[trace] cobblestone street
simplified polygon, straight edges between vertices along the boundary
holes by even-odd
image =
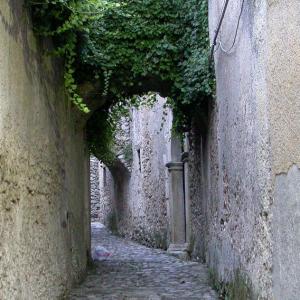
[[[163,251],[149,248],[142,246],[131,241],[125,240],[112,235],[104,228],[93,228],[92,237],[92,242],[94,246],[99,244],[107,249],[112,255],[104,261],[97,262],[95,268],[90,271],[85,281],[78,287],[73,290],[70,298],[74,300],[81,299],[102,299],[121,300],[125,299],[138,300],[147,299],[151,300],[166,299],[218,299],[216,292],[209,286],[208,271],[204,265],[193,262],[184,262],[167,254]]]

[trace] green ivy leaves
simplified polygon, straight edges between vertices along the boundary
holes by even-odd
[[[74,104],[82,111],[86,113],[90,111],[77,91],[80,82],[89,81],[97,82],[100,89],[97,93],[98,97],[105,98],[105,114],[96,111],[95,116],[108,118],[111,113],[110,106],[114,106],[122,114],[123,108],[128,104],[126,99],[131,99],[131,104],[135,105],[141,98],[133,95],[142,95],[151,92],[158,92],[164,96],[170,97],[168,103],[172,106],[174,114],[174,123],[178,130],[186,130],[191,120],[199,115],[203,109],[203,105],[213,98],[215,86],[214,77],[209,67],[208,55],[209,51],[207,0],[112,0],[108,1],[100,0],[27,0],[31,10],[36,33],[43,36],[51,36],[56,46],[55,54],[61,56],[65,59],[65,84],[66,90]],[[107,128],[113,123],[107,119]],[[106,131],[112,133],[113,127]]]
[[[53,54],[65,58],[65,71],[64,78],[65,88],[72,102],[77,106],[79,110],[85,113],[91,112],[78,92],[78,83],[75,78],[76,68],[76,61],[78,58],[76,49],[77,45],[77,39],[78,33],[83,32],[87,33],[90,31],[86,26],[87,23],[101,16],[106,9],[112,7],[112,5],[106,1],[96,0],[85,1],[65,0],[42,0],[36,1],[32,0],[28,0],[27,3],[31,9],[35,26],[36,33],[42,36],[51,36],[56,43],[56,48],[53,52]]]

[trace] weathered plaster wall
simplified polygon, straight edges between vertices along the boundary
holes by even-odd
[[[99,221],[99,217],[100,203],[99,198],[100,200],[100,180],[99,176],[100,168],[100,163],[96,157],[92,156],[91,155],[90,162],[90,182],[91,184],[90,189],[91,197],[90,195],[91,201],[91,221],[94,222]]]
[[[90,160],[90,164],[91,196],[91,217],[93,222],[100,222],[108,227],[112,227],[115,203],[114,202],[114,183],[112,175],[107,167],[96,158],[92,156]]]
[[[130,131],[132,147],[132,166],[131,175],[129,183],[128,197],[123,206],[124,210],[122,220],[120,220],[120,231],[125,234],[139,241],[152,246],[161,247],[165,248],[167,246],[168,232],[167,205],[167,178],[165,165],[168,161],[168,149],[170,142],[170,113],[168,110],[167,120],[163,124],[162,131],[161,127],[163,116],[165,100],[159,97],[157,103],[150,109],[145,107],[138,110],[134,109],[132,112]]]
[[[204,261],[206,260],[205,253],[205,246],[207,241],[205,240],[207,227],[206,222],[205,206],[206,202],[203,194],[204,190],[203,181],[202,181],[204,176],[202,167],[203,161],[202,142],[203,144],[201,132],[197,126],[193,126],[193,130],[189,134],[189,157],[188,166],[189,172],[188,183],[190,195],[190,220],[188,220],[190,224],[191,230],[190,237],[188,237],[190,241],[190,248],[191,254],[193,259]]]
[[[83,275],[86,267],[89,248],[89,195],[88,174],[89,166],[82,129],[77,129],[69,103],[65,98],[62,85],[63,77],[56,66],[61,64],[42,57],[39,47],[33,36],[22,1],[0,1],[0,177],[0,299],[58,299],[66,294],[72,283]]]
[[[245,1],[236,43],[232,50],[228,53],[221,49],[220,44],[216,46],[215,62],[217,85],[217,95],[215,103],[211,105],[206,132],[201,134],[197,145],[198,167],[191,172],[192,188],[197,195],[192,201],[192,205],[198,209],[199,218],[192,216],[195,236],[200,229],[196,238],[196,251],[199,257],[206,260],[211,268],[218,274],[220,280],[232,281],[239,270],[245,277],[254,292],[266,300],[272,297],[271,204],[272,204],[270,146],[268,123],[268,105],[265,69],[266,17],[266,1]],[[218,42],[221,38],[223,49],[229,49],[233,41],[242,1],[230,1]],[[220,1],[210,0],[209,4],[210,32],[213,38],[223,5]],[[193,178],[200,178],[198,186]]]
[[[114,182],[113,177],[109,169],[105,165],[101,164],[99,169],[100,173],[100,196],[101,202],[100,200],[99,215],[99,221],[108,226],[113,230],[117,230],[116,225],[117,219],[116,221],[115,211],[115,207],[114,186]]]
[[[165,166],[169,159],[170,145],[170,131],[172,118],[170,111],[163,108],[165,100],[159,97],[153,108],[143,107],[139,109],[132,109],[130,121],[125,119],[120,123],[120,127],[117,134],[117,148],[118,164],[111,169],[111,172],[106,172],[106,185],[103,189],[103,169],[100,173],[100,220],[105,223],[113,226],[117,225],[119,233],[145,244],[152,246],[166,248],[169,234],[167,213],[168,205],[167,170]],[[167,112],[166,120],[161,128],[164,112]]]
[[[266,63],[269,106],[270,130],[270,140],[272,151],[272,183],[274,187],[274,202],[272,210],[273,216],[272,228],[273,240],[273,275],[274,299],[298,299],[300,295],[299,287],[300,283],[300,200],[299,195],[300,179],[299,175],[300,161],[300,74],[299,70],[300,64],[300,37],[299,33],[300,27],[300,1],[292,0],[290,1],[268,1],[267,28],[268,39],[267,48],[267,65]]]
[[[236,43],[232,50],[226,53],[232,44],[242,1],[230,1],[225,17],[215,54],[215,64],[217,84],[217,98],[210,108],[208,125],[197,129],[201,134],[192,140],[190,179],[192,199],[192,227],[195,240],[194,255],[206,260],[221,280],[232,281],[238,270],[245,278],[252,290],[254,299],[299,299],[300,270],[299,207],[299,170],[300,150],[299,143],[300,127],[299,114],[300,110],[299,91],[300,42],[299,33],[300,6],[299,1],[262,1],[245,1]],[[213,38],[223,4],[215,0],[209,0],[210,33]]]

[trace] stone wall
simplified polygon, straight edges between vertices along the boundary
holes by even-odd
[[[157,102],[152,109],[144,108],[132,111],[132,121],[130,129],[132,146],[132,167],[131,176],[129,182],[128,198],[123,203],[123,211],[119,226],[122,233],[148,245],[153,246],[166,248],[168,236],[167,201],[167,178],[165,165],[168,161],[168,149],[170,142],[170,112],[168,112],[167,121],[163,123],[163,128],[161,129],[163,114],[164,99],[159,97]]]
[[[190,224],[191,230],[189,239],[190,241],[190,247],[192,258],[198,260],[205,262],[206,258],[205,251],[205,246],[207,241],[205,241],[207,227],[205,222],[206,220],[205,209],[204,207],[205,203],[203,195],[203,188],[204,190],[202,179],[203,178],[202,167],[203,162],[201,144],[202,146],[202,137],[200,129],[194,123],[193,130],[189,134],[189,157],[188,166],[189,176],[188,183],[190,195]]]
[[[90,161],[90,188],[91,208],[91,222],[95,222],[99,221],[100,201],[99,202],[100,196],[100,180],[99,182],[100,163],[95,156],[91,156]]]
[[[242,1],[230,1],[221,30],[215,55],[215,64],[217,84],[217,93],[216,100],[210,107],[208,124],[204,126],[196,126],[198,135],[192,142],[190,174],[192,210],[192,224],[194,239],[194,255],[206,260],[220,281],[232,281],[237,285],[249,285],[254,299],[295,299],[299,297],[300,260],[299,225],[299,159],[300,153],[299,142],[300,128],[299,113],[299,86],[300,45],[296,33],[299,26],[299,1],[245,1],[236,43],[228,53],[233,41]],[[212,40],[222,9],[222,2],[209,0],[210,31]],[[236,290],[242,286],[235,286]],[[219,43],[221,38],[222,48]]]
[[[269,119],[271,155],[272,203],[270,215],[272,222],[271,230],[273,250],[272,269],[273,290],[275,299],[299,299],[300,273],[300,200],[299,195],[300,179],[299,175],[300,161],[300,148],[299,144],[300,138],[300,74],[299,70],[300,62],[300,41],[298,33],[300,29],[300,2],[295,0],[287,1],[268,1],[267,16],[266,51],[265,55],[266,63],[266,78]]]
[[[119,234],[129,237],[147,245],[152,246],[166,248],[168,243],[168,225],[167,210],[168,204],[167,171],[165,165],[168,161],[168,156],[170,144],[171,112],[163,108],[165,100],[159,97],[153,108],[143,107],[139,109],[132,109],[130,121],[125,119],[121,121],[117,136],[117,154],[118,162],[110,171],[106,170],[106,183],[104,189],[103,167],[100,176],[100,221],[118,228]],[[163,123],[163,111],[167,112],[167,120]]]
[[[241,1],[231,1],[220,34],[222,48],[217,46],[215,56],[215,62],[217,85],[217,97],[215,103],[211,103],[207,127],[203,130],[195,148],[198,167],[193,170],[191,176],[199,181],[193,205],[200,211],[199,218],[194,218],[194,228],[198,227],[200,234],[196,240],[198,256],[206,260],[221,281],[233,281],[241,274],[251,287],[255,294],[259,294],[263,299],[270,299],[272,286],[271,273],[272,264],[270,226],[270,208],[272,200],[271,188],[270,159],[270,152],[266,89],[264,74],[264,17],[264,6],[256,5],[245,1],[236,44],[230,54],[226,53],[221,49],[229,48],[232,42],[241,6]],[[210,31],[213,38],[222,8],[222,4],[210,0]],[[193,185],[197,185],[194,180]]]
[[[101,201],[98,202],[100,203],[99,210],[99,221],[101,222],[110,228],[115,232],[117,232],[117,226],[116,221],[117,223],[114,207],[115,209],[114,188],[114,181],[111,173],[109,169],[105,165],[101,164],[100,167],[100,182],[99,180],[100,186],[100,197]]]
[[[63,75],[57,67],[62,63],[42,56],[41,45],[36,42],[22,1],[5,1],[0,1],[0,177],[0,299],[60,299],[66,295],[72,283],[80,279],[85,272],[90,245],[89,230],[89,202],[88,153],[84,141],[84,131],[75,124],[73,111],[64,95],[63,83]]]

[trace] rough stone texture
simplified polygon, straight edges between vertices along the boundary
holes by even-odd
[[[167,172],[165,165],[168,162],[170,149],[170,132],[172,117],[169,109],[164,109],[163,107],[165,100],[158,96],[158,101],[152,108],[146,107],[131,110],[131,119],[122,119],[117,135],[117,154],[118,162],[107,174],[106,189],[101,189],[100,194],[100,221],[113,226],[117,226],[120,234],[127,236],[147,245],[166,248],[168,243],[169,230],[167,214],[168,203]],[[100,174],[100,186],[103,186],[103,176]],[[161,125],[163,120],[164,111],[166,119],[161,130]],[[113,204],[113,208],[110,206],[107,210],[107,205]]]
[[[274,244],[274,255],[273,262],[274,271],[273,275],[274,285],[274,294],[277,299],[295,299],[299,298],[300,292],[299,293],[300,255],[300,241],[299,237],[300,231],[300,172],[298,167],[295,165],[291,167],[288,173],[277,176],[275,186],[275,200],[273,210],[273,219],[276,220],[276,224],[273,224]]]
[[[116,223],[114,211],[115,204],[114,191],[114,183],[112,175],[110,171],[106,166],[102,164],[100,168],[100,178],[103,178],[100,182],[100,196],[101,198],[99,210],[99,221],[104,224],[109,226],[113,229],[115,229]]]
[[[132,170],[133,157],[133,153],[131,135],[131,117],[123,117],[117,125],[116,135],[115,140],[115,150],[117,158],[117,159],[121,165],[122,164],[129,174]]]
[[[198,127],[198,137],[194,138],[190,164],[192,215],[192,230],[194,237],[194,255],[206,260],[221,280],[229,281],[233,280],[236,272],[242,274],[252,290],[254,299],[299,299],[300,272],[299,268],[300,260],[299,228],[298,216],[300,211],[298,195],[300,182],[299,171],[300,152],[299,145],[300,132],[299,69],[300,62],[299,27],[300,1],[262,1],[246,1],[235,46],[230,53],[226,53],[217,44],[215,56],[215,64],[217,84],[217,100],[210,107],[208,125]],[[230,1],[221,30],[220,38],[224,49],[229,49],[232,44],[242,1]],[[220,1],[209,0],[210,33],[213,38],[223,5]]]
[[[81,277],[85,271],[89,249],[89,215],[88,152],[85,147],[83,130],[76,128],[69,102],[65,99],[62,85],[63,75],[53,66],[60,63],[43,58],[31,31],[22,1],[2,1],[0,3],[0,178],[0,299],[57,299],[65,295],[73,282]]]
[[[165,164],[167,163],[170,140],[170,120],[171,116],[168,110],[166,120],[161,131],[161,126],[164,111],[163,107],[165,100],[159,97],[157,103],[151,108],[144,107],[137,110],[133,108],[132,112],[130,128],[130,137],[132,145],[132,167],[130,179],[128,181],[128,198],[123,200],[121,216],[119,219],[119,228],[120,232],[137,240],[148,245],[165,248],[167,246],[168,232],[167,205],[167,177]],[[117,202],[122,199],[116,199]]]
[[[189,237],[190,243],[190,248],[191,254],[193,259],[200,260],[204,262],[206,261],[205,252],[205,217],[206,219],[204,206],[205,202],[202,196],[203,187],[201,183],[202,176],[201,169],[202,163],[201,150],[202,138],[201,134],[195,125],[193,129],[189,134],[189,159],[188,163],[189,173],[189,184],[190,202],[190,218],[191,236]]]
[[[217,87],[217,98],[215,103],[210,106],[209,118],[206,131],[202,127],[202,135],[196,150],[200,159],[198,166],[191,171],[191,177],[200,178],[199,186],[192,189],[198,194],[197,201],[192,204],[199,210],[200,219],[194,218],[194,232],[199,228],[201,233],[197,239],[198,256],[205,258],[209,265],[218,275],[220,280],[231,281],[239,270],[246,278],[254,293],[260,295],[261,299],[270,299],[272,295],[271,221],[271,206],[272,200],[270,147],[268,125],[268,103],[265,79],[266,5],[265,1],[246,2],[242,16],[236,44],[230,54],[224,53],[220,47],[216,47],[215,60]],[[222,40],[223,47],[228,49],[231,45],[234,35],[242,1],[230,1],[220,36]],[[211,39],[214,34],[222,8],[222,2],[211,0],[209,4],[210,26]],[[197,184],[194,179],[193,184]]]
[[[299,117],[300,111],[299,91],[300,87],[300,75],[299,71],[300,59],[300,41],[299,37],[300,19],[300,4],[298,0],[284,1],[269,1],[267,12],[267,32],[268,36],[266,48],[266,74],[267,94],[269,102],[270,136],[270,140],[272,147],[272,170],[273,174],[288,173],[291,168],[294,164],[300,165],[300,153],[299,149],[300,125]],[[281,22],[288,17],[290,22]]]
[[[91,218],[92,222],[97,221],[99,221],[100,201],[99,202],[100,196],[100,182],[99,178],[100,166],[101,168],[100,163],[96,157],[92,156],[91,155],[90,162],[90,188],[91,208]]]
[[[273,262],[273,282],[275,299],[298,299],[300,295],[299,287],[300,283],[300,224],[299,220],[300,208],[299,188],[300,184],[299,170],[300,164],[300,148],[299,144],[300,138],[300,75],[299,71],[300,61],[300,41],[299,37],[300,23],[300,2],[295,0],[289,1],[268,1],[267,20],[267,26],[266,77],[269,105],[270,135],[270,140],[272,155],[272,183],[274,187],[274,204],[272,208],[272,232],[274,253]],[[288,22],[282,21],[288,18]]]
[[[168,300],[175,299],[182,300],[184,299],[189,300],[196,299],[209,300],[218,299],[217,294],[209,285],[208,269],[204,265],[193,262],[184,262],[159,250],[150,249],[127,240],[123,240],[112,235],[105,229],[94,229],[92,241],[94,245],[99,244],[108,250],[113,254],[105,261],[97,262],[95,267],[90,273],[82,285],[78,287],[72,292],[71,299],[75,300],[80,299],[98,299],[123,300],[127,299],[142,300]]]

